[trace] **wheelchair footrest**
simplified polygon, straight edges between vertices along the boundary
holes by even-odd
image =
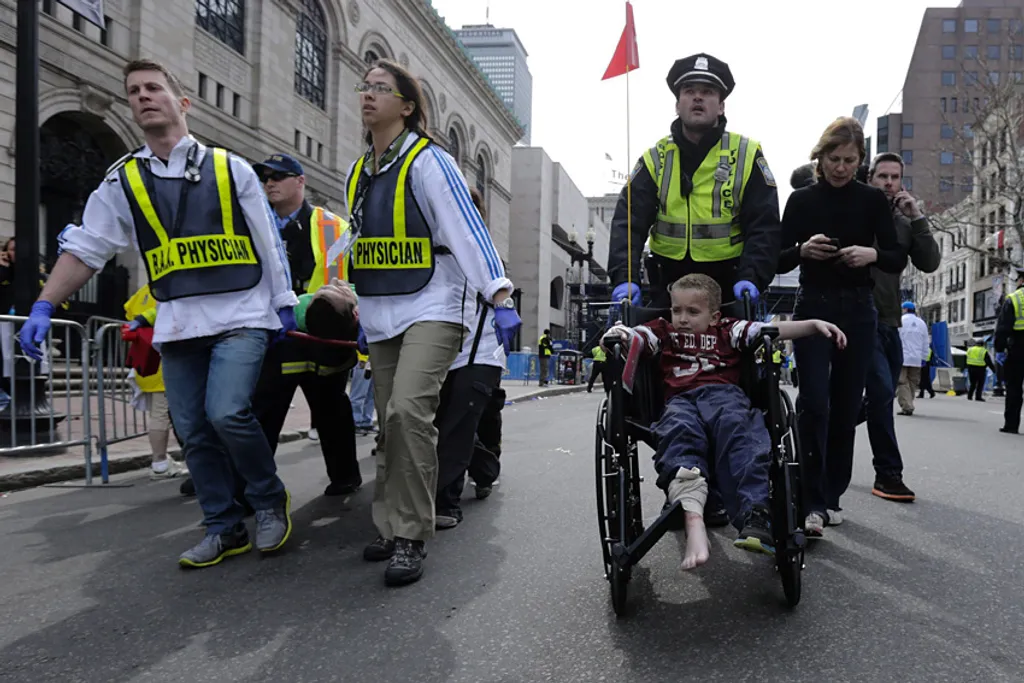
[[[616,547],[612,548],[613,559],[623,568],[634,565],[640,561],[662,537],[666,533],[674,528],[681,528],[684,524],[684,511],[680,502],[676,501],[657,518],[628,548],[615,544],[623,550],[616,554]]]

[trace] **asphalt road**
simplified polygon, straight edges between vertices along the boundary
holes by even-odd
[[[614,618],[603,578],[594,506],[593,429],[597,395],[574,395],[508,407],[502,483],[491,500],[465,502],[466,522],[430,543],[426,577],[416,586],[385,589],[381,566],[363,563],[360,549],[374,535],[368,513],[370,486],[348,500],[319,498],[325,481],[319,450],[309,442],[284,445],[278,458],[295,501],[296,532],[286,553],[278,557],[241,556],[207,570],[184,572],[174,563],[178,553],[198,539],[198,507],[177,495],[177,484],[129,476],[130,487],[101,490],[41,489],[12,494],[0,501],[0,680],[31,683],[207,681],[485,683],[631,681],[771,682],[922,681],[1024,681],[1024,514],[1020,505],[1024,438],[998,434],[1000,403],[979,404],[943,397],[924,401],[913,418],[897,418],[907,463],[907,481],[919,494],[918,503],[903,506],[873,498],[866,435],[859,432],[854,485],[843,503],[848,519],[809,552],[802,604],[790,612],[768,560],[731,548],[732,534],[714,532],[711,562],[693,574],[679,570],[681,539],[670,534],[649,554],[633,577],[628,617]],[[645,484],[645,511],[653,518],[661,502],[652,482]]]

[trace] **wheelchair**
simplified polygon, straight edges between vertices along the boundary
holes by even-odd
[[[683,529],[684,513],[680,501],[664,508],[658,519],[645,529],[643,520],[638,452],[641,441],[656,450],[657,440],[652,428],[664,409],[663,388],[658,358],[642,359],[617,343],[608,355],[606,369],[612,379],[612,389],[599,406],[596,431],[596,482],[597,506],[606,579],[610,582],[611,601],[617,617],[624,615],[632,569],[669,530]],[[775,567],[781,579],[787,604],[794,608],[800,600],[805,544],[800,480],[801,456],[794,405],[786,392],[780,389],[778,374],[771,361],[778,329],[764,326],[760,338],[744,354],[741,387],[764,416],[772,444],[769,482],[771,519],[775,545]],[[631,327],[671,314],[668,310],[629,306],[623,302],[622,322]],[[745,302],[748,321],[751,317],[749,301]]]

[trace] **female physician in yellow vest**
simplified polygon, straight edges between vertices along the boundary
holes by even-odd
[[[463,299],[480,293],[495,309],[495,331],[508,354],[520,321],[510,297],[513,288],[454,159],[426,136],[427,114],[418,80],[397,64],[383,60],[370,67],[357,87],[369,148],[348,170],[347,193],[351,227],[360,236],[351,251],[350,276],[360,299],[360,320],[374,371],[376,404],[382,419],[372,517],[380,535],[363,551],[366,561],[389,561],[384,578],[390,586],[417,581],[423,573],[424,542],[434,535],[438,432],[434,424],[441,385],[459,350],[470,323],[463,316]]]
[[[613,286],[613,301],[629,298],[640,305],[640,262],[645,240],[650,237],[651,256],[649,260],[652,306],[669,307],[668,284],[689,273],[704,273],[716,279],[724,293],[732,293],[738,301],[744,291],[755,299],[774,277],[780,249],[780,222],[776,183],[758,141],[727,130],[723,103],[736,85],[727,64],[703,52],[674,62],[666,81],[676,100],[677,119],[671,124],[670,133],[644,154],[633,169],[629,202],[625,188],[620,195],[611,227],[608,270]],[[631,254],[627,244],[629,212],[631,208]]]

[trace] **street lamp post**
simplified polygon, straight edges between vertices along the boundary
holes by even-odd
[[[573,264],[579,263],[579,291],[580,303],[578,311],[577,323],[579,332],[579,342],[581,351],[586,341],[586,333],[585,322],[588,316],[588,307],[586,295],[586,280],[589,263],[593,256],[593,247],[596,233],[590,228],[586,233],[587,248],[585,252],[580,244],[579,246],[577,233],[574,228],[568,237],[574,249],[570,252],[570,257]]]

